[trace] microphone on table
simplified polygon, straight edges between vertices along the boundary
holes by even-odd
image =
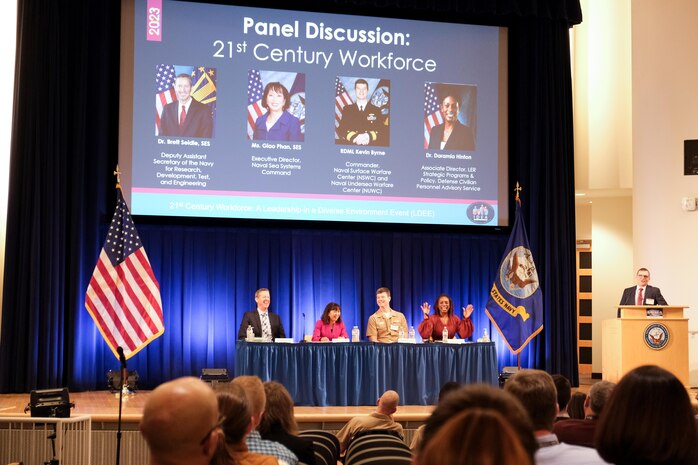
[[[302,323],[302,337],[301,342],[305,342],[305,332],[306,322],[305,318],[306,318],[305,312],[302,312],[302,318],[303,316]]]

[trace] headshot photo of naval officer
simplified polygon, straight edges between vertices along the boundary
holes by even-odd
[[[390,80],[381,79],[361,78],[338,76],[335,82],[335,144],[362,146],[390,146]]]
[[[425,85],[424,148],[434,150],[471,151],[475,150],[476,133],[477,87],[472,85],[437,83],[427,82]]]
[[[213,138],[213,117],[215,113],[216,99],[216,72],[214,68],[171,65],[160,64],[156,68],[156,135],[172,137]]]

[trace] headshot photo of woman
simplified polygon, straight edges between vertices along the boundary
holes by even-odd
[[[429,138],[425,148],[433,150],[443,150],[470,151],[475,150],[476,87],[467,85],[427,83],[425,99],[425,125],[428,130]]]
[[[316,322],[315,328],[313,334],[312,341],[319,342],[329,342],[336,338],[349,338],[344,324],[341,319],[341,309],[340,305],[334,302],[328,303],[323,312],[321,319]]]
[[[288,111],[291,104],[289,92],[285,86],[279,82],[269,82],[264,88],[261,104],[266,111],[265,113],[257,118],[254,126],[253,139],[258,140],[299,141],[304,141],[304,136],[301,130],[301,124],[299,119]]]

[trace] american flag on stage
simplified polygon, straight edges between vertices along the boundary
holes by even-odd
[[[341,81],[339,77],[336,77],[336,82],[335,86],[336,88],[335,111],[335,139],[342,139],[336,132],[339,126],[341,120],[343,108],[348,105],[352,104],[353,102],[350,96],[345,87]]]
[[[424,127],[424,147],[426,150],[429,146],[429,142],[431,129],[435,126],[443,123],[443,116],[441,112],[436,90],[432,82],[425,82],[425,101],[424,108],[425,112]]]
[[[169,103],[176,101],[176,93],[174,88],[176,73],[173,65],[160,64],[156,68],[155,96],[156,106],[156,135],[159,135],[161,114],[164,106]]]
[[[164,332],[164,324],[159,285],[156,279],[131,217],[120,188],[117,191],[117,204],[106,239],[86,292],[85,305],[114,355],[118,358],[117,347],[122,347],[127,359],[136,353]]]
[[[247,131],[248,139],[253,139],[255,123],[258,118],[263,115],[266,111],[262,106],[262,100],[264,88],[261,77],[260,71],[256,69],[252,69],[248,71],[248,104],[247,127]]]

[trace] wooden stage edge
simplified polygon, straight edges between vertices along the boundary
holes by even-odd
[[[70,393],[70,401],[75,404],[75,408],[71,410],[71,416],[84,415],[90,415],[93,422],[118,422],[119,394],[105,391],[94,391]],[[301,428],[303,423],[342,423],[357,415],[367,414],[375,411],[375,406],[319,407],[296,406],[295,411],[295,417]],[[0,395],[0,421],[5,417],[29,417],[29,412],[23,413],[29,402],[29,393],[26,394],[8,394]],[[151,391],[138,391],[133,395],[125,396],[122,408],[122,423],[138,423],[142,415],[142,410]],[[395,415],[396,421],[407,422],[422,422],[430,415],[433,406],[400,406]]]
[[[70,395],[71,402],[75,403],[75,408],[71,410],[71,416],[84,415],[90,415],[93,422],[116,423],[118,419],[118,407],[119,403],[118,394],[104,390],[72,393]],[[331,423],[344,423],[354,416],[366,414],[373,412],[376,406],[350,406],[316,407],[296,406],[295,411],[295,416],[300,428],[303,429],[304,424]],[[29,393],[25,394],[8,394],[0,395],[0,421],[5,417],[29,417],[29,412],[25,413],[24,409],[29,404]],[[151,391],[138,391],[133,395],[125,396],[122,409],[122,423],[138,423],[141,419],[143,407]],[[432,410],[433,406],[405,405],[400,407],[394,416],[396,421],[403,423],[415,422],[420,423],[426,421]],[[689,393],[694,410],[698,411],[698,402],[695,398],[698,389],[689,389]],[[587,392],[590,385],[582,385],[578,390]]]

